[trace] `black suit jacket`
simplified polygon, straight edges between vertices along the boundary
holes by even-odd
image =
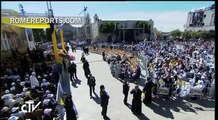
[[[100,92],[101,100],[101,104],[102,108],[103,106],[107,106],[109,101],[109,96],[107,92],[106,91],[102,91]]]

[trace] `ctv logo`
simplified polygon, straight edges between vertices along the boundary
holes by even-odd
[[[34,105],[34,101],[30,101],[32,100],[24,102],[27,103],[21,106],[21,111],[26,112],[33,112],[41,103],[42,102],[38,102],[38,103],[35,107]],[[25,108],[25,109],[24,110],[24,108]],[[26,109],[28,110],[25,110]]]

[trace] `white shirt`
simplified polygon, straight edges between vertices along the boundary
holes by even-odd
[[[6,94],[1,97],[1,99],[12,99],[14,95],[10,93],[8,94]]]
[[[10,115],[13,116],[20,117],[24,117],[25,113],[21,111],[18,112]]]
[[[19,103],[23,100],[21,99],[23,98],[19,97],[17,98],[12,102],[15,104]]]
[[[4,105],[9,106],[9,110],[10,109],[14,106],[14,99],[7,99],[3,102],[5,102]]]
[[[189,72],[191,73],[195,73],[194,69],[193,69]]]
[[[47,86],[51,83],[47,82],[43,82],[42,84],[41,82],[41,87]]]

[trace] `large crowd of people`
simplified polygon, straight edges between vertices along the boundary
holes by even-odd
[[[132,80],[137,80],[141,75],[141,69],[139,65],[137,65],[137,70],[133,73],[128,65],[129,58],[123,53],[122,58],[119,54],[115,54],[109,50],[115,49],[115,51],[123,50],[128,51],[134,54],[133,58],[134,57],[138,57],[139,59],[143,59],[143,64],[146,70],[146,81],[144,84],[143,90],[141,90],[137,84],[130,92],[133,96],[131,109],[134,114],[141,114],[141,103],[148,104],[152,103],[152,96],[163,95],[171,98],[182,97],[186,97],[197,98],[202,96],[206,97],[215,98],[215,63],[214,59],[215,49],[215,45],[213,40],[207,41],[201,40],[183,41],[172,40],[168,41],[151,41],[141,42],[137,44],[133,44],[129,45],[121,43],[114,44],[102,43],[98,43],[93,46],[93,51],[95,52],[99,50],[103,51],[102,54],[103,60],[110,64],[111,73],[114,77],[124,79],[123,92],[124,96],[123,104],[127,105],[127,99],[129,91],[129,87],[128,82]],[[125,79],[126,78],[132,78],[130,79]],[[140,100],[143,98],[143,101]]]
[[[129,92],[133,94],[132,107],[131,109],[134,114],[141,114],[142,93],[144,94],[143,103],[148,104],[152,102],[152,95],[160,95],[162,91],[166,90],[168,94],[163,94],[172,97],[183,97],[190,96],[195,99],[194,91],[200,90],[200,96],[209,96],[214,97],[215,93],[215,69],[214,56],[215,46],[214,41],[206,41],[202,40],[194,41],[175,41],[166,41],[162,42],[158,41],[151,41],[141,42],[137,44],[130,44],[118,43],[116,44],[100,43],[92,45],[95,50],[90,50],[92,52],[101,49],[100,54],[102,54],[102,59],[110,65],[111,74],[116,78],[124,81],[123,89],[124,99],[123,101],[126,106],[129,91],[129,87],[128,83],[139,79],[142,73],[141,71],[145,68],[146,72],[146,81],[142,90],[137,85]],[[48,64],[44,62],[40,64],[32,64],[40,61],[40,59],[44,59],[48,55],[43,55],[43,51],[40,52],[32,51],[32,53],[28,52],[29,54],[23,56],[18,65],[9,64],[1,65],[2,72],[1,73],[1,104],[1,118],[11,120],[15,118],[37,120],[41,119],[44,120],[50,120],[54,118],[63,119],[63,113],[61,113],[59,105],[56,100],[57,86],[60,78],[59,76],[62,71],[62,67],[60,63]],[[90,98],[92,98],[92,93],[95,93],[96,79],[92,74],[89,67],[89,62],[86,60],[85,55],[89,55],[89,48],[87,46],[82,48],[84,51],[81,58],[83,65],[84,73],[87,80],[87,84],[90,89]],[[102,84],[100,88],[102,115],[106,120],[107,116],[107,106],[110,98]],[[77,79],[77,65],[72,61],[69,66],[65,64],[64,67],[70,75],[70,81],[72,82]],[[42,102],[34,112],[25,112],[20,109],[29,99],[37,103]],[[67,119],[72,119],[71,112],[76,113],[73,108],[71,96],[67,96],[65,102],[65,107],[67,115]],[[131,63],[132,58],[142,59],[144,67],[142,68],[139,61],[132,68]],[[72,51],[76,53],[76,48],[74,45]],[[110,54],[117,50],[117,54]],[[33,57],[40,56],[38,60]],[[28,110],[27,106],[24,110]],[[113,52],[108,51],[113,49]],[[73,115],[75,117],[73,120],[77,118]]]
[[[156,42],[151,42],[144,44],[139,45],[139,49],[142,49],[141,55],[145,58],[147,62],[147,66],[148,76],[151,77],[154,83],[158,83],[157,85],[160,87],[165,87],[169,88],[169,95],[189,96],[192,89],[197,89],[202,92],[203,95],[208,95],[210,91],[212,96],[214,96],[213,90],[210,90],[214,87],[213,85],[215,78],[215,61],[214,63],[215,46],[214,41],[207,41],[200,40],[196,41],[180,41]]]
[[[61,72],[61,65],[57,63],[52,64],[48,64],[44,62],[40,64],[32,64],[32,62],[28,61],[28,53],[20,60],[20,64],[18,64],[11,66],[6,66],[1,64],[1,101],[1,119],[10,120],[18,119],[21,120],[27,119],[36,120],[53,120],[53,118],[60,118],[61,116],[58,109],[58,104],[56,100],[57,85],[59,80],[59,75]],[[34,111],[32,112],[28,109],[32,106],[29,106],[31,101],[33,101],[35,106],[38,103],[40,103]],[[38,61],[34,61],[34,63],[36,62]],[[30,51],[33,52],[35,51]]]
[[[202,95],[209,95],[214,98],[215,63],[214,60],[215,49],[215,45],[213,40],[206,41],[204,40],[181,41],[175,40],[171,40],[167,41],[151,41],[141,42],[137,44],[128,44],[120,43],[114,44],[102,43],[98,43],[93,45],[94,50],[102,49],[102,48],[106,50],[102,54],[104,60],[108,60],[111,67],[111,74],[117,78],[121,77],[126,76],[132,80],[136,80],[140,77],[141,71],[139,65],[137,65],[137,69],[133,73],[130,68],[126,62],[129,58],[124,54],[123,55],[121,61],[119,61],[120,56],[115,54],[115,57],[105,57],[112,55],[107,55],[111,51],[108,49],[122,50],[129,51],[135,55],[132,57],[137,57],[143,60],[143,64],[147,72],[146,76],[150,78],[155,85],[153,90],[155,95],[159,93],[163,88],[167,88],[167,95],[172,96],[181,96],[179,97],[189,96],[193,97],[195,96],[193,92],[198,90]]]
[[[124,80],[124,79],[132,81],[136,81],[140,76],[141,72],[141,68],[138,63],[137,60],[137,59],[131,52],[133,51],[128,51],[124,49],[123,49],[117,45],[110,45],[106,46],[103,42],[102,44],[99,48],[99,43],[98,45],[94,45],[94,49],[91,51],[95,53],[101,53],[102,51],[102,59],[110,65],[111,74],[116,78],[119,79]],[[109,47],[111,48],[106,48]],[[126,46],[125,44],[124,46]]]

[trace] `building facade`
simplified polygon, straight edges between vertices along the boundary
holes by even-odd
[[[191,10],[188,14],[187,21],[185,25],[185,30],[199,31],[200,30],[215,30],[215,6],[214,4],[208,7],[205,7],[197,9],[195,9]]]
[[[142,20],[126,20],[122,21],[114,20],[100,20],[95,13],[94,19],[94,23],[91,24],[91,35],[92,43],[99,42],[104,42],[108,41],[115,42],[133,42],[142,41],[146,39],[150,39],[151,40],[155,39],[155,37],[153,29],[154,24],[153,20],[144,21],[142,22],[147,22],[150,27],[149,26],[150,32],[150,33],[143,32],[139,32],[140,28],[137,28],[136,23]],[[102,24],[106,23],[107,22],[116,22],[117,24],[116,28],[117,28],[116,32],[115,34],[109,33],[102,33],[100,29]]]
[[[64,38],[66,41],[75,40],[83,41],[86,40],[93,42],[91,43],[100,42],[109,42],[107,41],[116,42],[134,42],[146,40],[154,40],[155,38],[154,27],[153,29],[154,24],[153,20],[143,21],[141,22],[147,22],[150,27],[149,26],[150,33],[146,32],[143,32],[139,30],[143,28],[137,28],[136,25],[139,20],[126,20],[122,21],[112,20],[111,21],[107,20],[100,20],[97,15],[96,13],[94,16],[94,21],[92,24],[91,21],[89,14],[87,13],[85,17],[87,19],[86,20],[85,24],[80,27],[75,27],[69,24],[67,24],[65,23],[62,27],[62,28],[64,32]],[[108,22],[117,22],[116,29],[115,33],[102,33],[101,30],[101,25]]]

